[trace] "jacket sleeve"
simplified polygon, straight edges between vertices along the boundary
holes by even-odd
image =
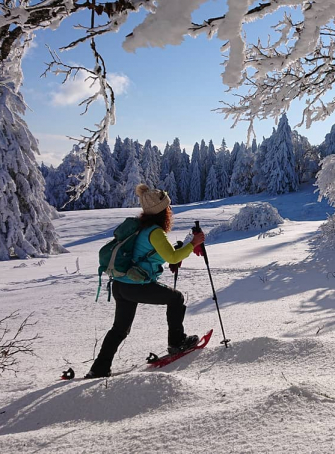
[[[179,249],[175,250],[173,246],[169,241],[166,234],[163,229],[157,228],[151,232],[149,240],[152,245],[155,249],[158,254],[167,262],[171,264],[175,264],[181,261],[189,256],[193,250],[193,244],[189,243]]]

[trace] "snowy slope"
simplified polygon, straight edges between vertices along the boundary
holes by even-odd
[[[139,213],[139,209],[117,209],[66,213],[55,225],[69,253],[46,259],[44,263],[36,260],[0,262],[1,316],[18,309],[23,317],[32,312],[38,323],[34,330],[42,336],[35,346],[36,357],[24,357],[17,377],[4,373],[0,382],[0,453],[40,452],[103,453],[333,453],[335,449],[333,430],[335,419],[334,365],[335,319],[335,263],[331,253],[315,256],[312,241],[319,226],[332,210],[324,203],[317,203],[313,187],[307,186],[297,193],[273,197],[263,195],[236,197],[223,200],[174,207],[175,225],[170,237],[172,241],[185,238],[196,219],[206,232],[228,220],[249,201],[266,201],[274,205],[285,220],[281,234],[258,239],[259,232],[225,232],[206,246],[226,334],[231,340],[228,350],[221,344],[222,336],[206,268],[203,259],[194,255],[184,261],[179,276],[178,287],[187,297],[186,332],[202,334],[214,327],[214,333],[208,348],[193,353],[160,371],[145,372],[145,358],[150,351],[161,353],[166,349],[165,308],[140,305],[131,333],[115,357],[113,368],[114,373],[137,367],[130,372],[105,380],[63,382],[58,380],[60,373],[71,365],[79,378],[89,370],[97,338],[99,344],[112,322],[114,304],[108,303],[106,293],[102,292],[98,303],[94,302],[97,285],[97,251],[125,216]],[[173,276],[167,268],[161,281],[173,286]]]

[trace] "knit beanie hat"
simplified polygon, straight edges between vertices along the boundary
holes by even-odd
[[[136,193],[139,197],[140,203],[144,213],[147,214],[158,214],[170,205],[171,201],[167,193],[164,191],[156,189],[150,189],[147,185],[143,184],[136,185]]]

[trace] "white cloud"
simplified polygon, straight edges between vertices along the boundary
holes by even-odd
[[[43,162],[48,165],[52,165],[56,167],[60,164],[63,158],[72,148],[74,142],[64,135],[50,134],[46,133],[34,132],[33,135],[38,139],[40,155],[36,155],[36,159],[39,163]]]
[[[52,105],[64,106],[77,104],[88,97],[93,95],[98,89],[97,83],[92,84],[92,79],[87,79],[87,75],[80,71],[75,79],[68,80],[65,84],[59,85],[58,90],[52,93]],[[126,93],[130,83],[130,79],[124,74],[111,73],[107,77],[108,81],[112,87],[116,96],[121,95]]]

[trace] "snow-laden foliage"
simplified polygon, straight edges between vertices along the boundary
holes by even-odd
[[[318,188],[319,194],[320,201],[323,197],[328,199],[328,201],[331,206],[335,206],[335,181],[334,177],[335,173],[335,155],[330,155],[323,159],[321,163],[321,169],[317,175],[316,184]]]
[[[327,221],[320,226],[318,233],[314,241],[314,245],[315,245],[318,251],[327,250],[335,250],[335,216],[333,215],[328,217]]]
[[[168,193],[171,200],[172,204],[176,204],[178,203],[177,190],[177,186],[175,176],[173,171],[171,171],[169,175],[165,178],[164,183],[164,188]]]
[[[211,243],[215,242],[223,233],[229,230],[231,230],[231,220],[227,220],[227,221],[222,222],[218,225],[214,227],[207,232],[206,233],[206,243],[210,244]]]
[[[241,209],[239,213],[235,215],[231,221],[231,229],[236,231],[257,230],[266,230],[270,228],[276,227],[278,224],[282,224],[284,222],[283,218],[279,215],[278,210],[269,203],[267,202],[253,202],[251,203],[247,203],[247,205]]]
[[[254,155],[250,149],[245,147],[246,146],[242,143],[237,152],[232,174],[230,182],[229,193],[233,195],[241,194],[245,194],[251,191],[252,184],[253,171],[254,159]]]
[[[324,142],[320,145],[320,148],[321,158],[323,158],[332,154],[335,154],[335,125],[333,125],[331,129],[330,133],[326,134]]]
[[[21,72],[20,64],[24,43],[21,51],[17,50],[7,59],[7,63],[2,65],[2,74],[0,78],[0,260],[6,260],[12,257],[26,258],[30,256],[39,257],[48,254],[63,252],[64,248],[59,243],[51,221],[54,211],[45,200],[44,191],[44,180],[36,162],[34,152],[38,152],[38,145],[21,116],[25,111],[25,105],[19,90],[21,81],[19,76]],[[15,69],[15,75],[12,83],[8,84],[3,83]]]
[[[265,161],[263,165],[264,174],[266,175],[266,189],[271,194],[279,194],[298,190],[298,180],[295,167],[295,159],[292,140],[291,129],[288,123],[285,113],[281,118],[277,129],[272,135],[267,145],[267,152],[265,156]]]
[[[218,186],[216,174],[215,169],[213,164],[210,170],[206,181],[205,194],[205,200],[213,200],[218,198]]]

